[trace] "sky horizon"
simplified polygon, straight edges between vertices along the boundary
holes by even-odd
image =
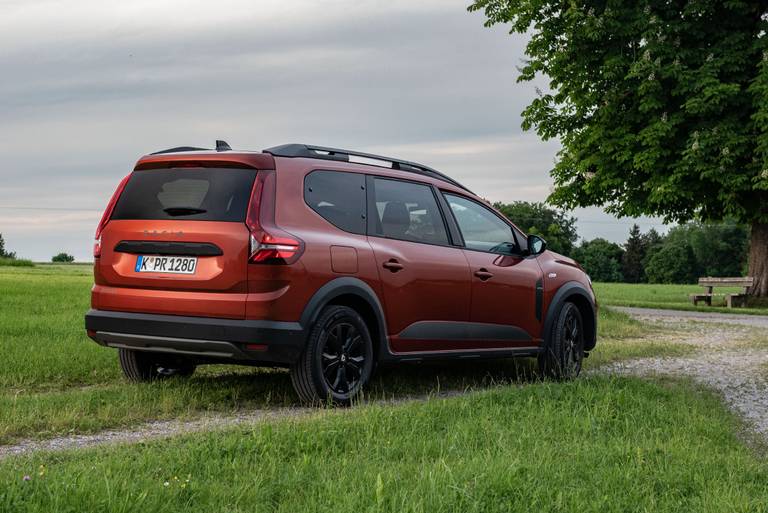
[[[74,255],[78,261],[90,261],[95,226],[116,185],[142,154],[181,145],[209,147],[222,138],[236,149],[258,150],[283,143],[300,142],[352,149],[418,161],[440,170],[491,201],[544,201],[553,186],[549,175],[559,144],[541,141],[534,132],[522,132],[520,112],[546,83],[516,83],[525,37],[508,35],[506,27],[484,28],[482,13],[467,13],[465,1],[380,2],[347,0],[260,2],[258,10],[243,0],[226,0],[213,9],[203,1],[155,3],[143,0],[127,3],[94,0],[25,2],[9,0],[0,23],[0,65],[10,79],[0,82],[0,155],[5,163],[0,190],[0,230],[8,250],[35,261],[46,261],[61,251]],[[634,221],[644,230],[666,230],[656,219],[616,219],[595,208],[573,210],[581,238],[601,237],[623,243]]]

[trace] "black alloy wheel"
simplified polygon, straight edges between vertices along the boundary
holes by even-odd
[[[576,305],[570,302],[565,302],[561,309],[550,332],[550,340],[545,342],[545,346],[538,358],[539,370],[542,375],[556,379],[567,380],[576,378],[580,373],[584,356],[584,333],[581,313]]]
[[[307,345],[301,356],[291,370],[291,376],[294,387],[303,402],[314,404],[325,402],[347,405],[358,395],[367,383],[372,373],[374,361],[373,345],[366,323],[354,309],[339,305],[332,305],[323,309],[308,338]]]

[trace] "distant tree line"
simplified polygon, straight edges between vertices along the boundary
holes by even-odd
[[[0,232],[0,260],[3,265],[32,265],[32,261],[17,258],[16,252],[6,251],[4,238]],[[55,263],[71,263],[76,259],[71,255],[63,252],[53,256],[51,260]]]
[[[620,245],[602,238],[578,241],[575,218],[542,203],[514,202],[507,204],[498,203],[494,206],[525,232],[540,235],[547,240],[549,249],[576,259],[585,269],[594,281],[641,283],[695,283],[700,276],[741,276],[745,273],[749,248],[749,232],[747,227],[732,220],[716,223],[691,222],[673,227],[663,236],[653,229],[642,234],[638,225],[633,225],[625,243]]]

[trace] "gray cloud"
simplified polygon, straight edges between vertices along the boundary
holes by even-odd
[[[44,260],[62,249],[89,260],[91,237],[100,212],[119,179],[129,171],[138,156],[157,149],[184,144],[210,146],[215,138],[225,138],[236,148],[258,149],[286,142],[308,142],[388,153],[436,166],[491,200],[544,200],[551,184],[548,174],[558,145],[521,132],[519,113],[533,96],[533,85],[514,83],[525,40],[506,34],[504,28],[484,29],[481,15],[466,13],[464,1],[386,2],[341,0],[318,2],[250,2],[235,0],[220,2],[213,8],[207,2],[82,1],[6,2],[0,25],[0,143],[0,227],[9,247],[24,256]],[[83,212],[12,210],[7,206],[82,208]]]

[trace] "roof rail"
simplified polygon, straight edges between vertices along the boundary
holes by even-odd
[[[466,191],[472,193],[469,189],[447,176],[427,166],[414,162],[378,155],[335,148],[301,144],[285,144],[263,150],[263,152],[282,157],[302,157],[349,162],[351,157],[357,157],[388,163],[390,166],[380,166],[392,169],[415,173],[445,181]],[[368,162],[362,163],[375,166],[379,164]]]

